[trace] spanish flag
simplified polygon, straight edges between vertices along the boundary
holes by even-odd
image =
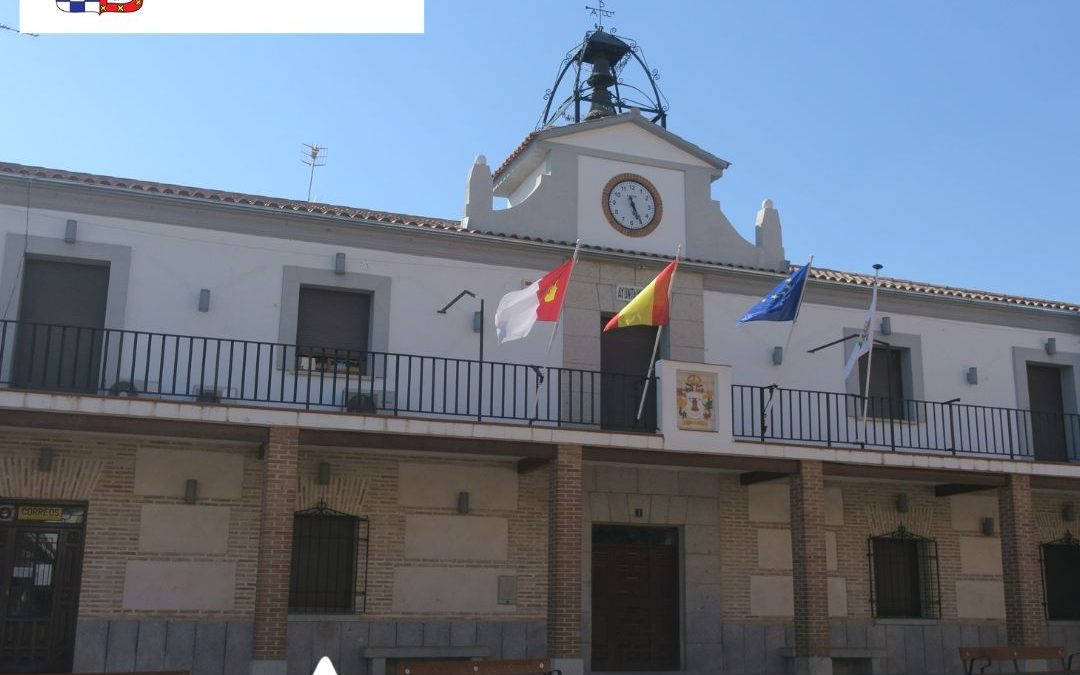
[[[617,314],[612,318],[604,328],[605,332],[612,329],[639,325],[650,326],[662,326],[668,323],[670,316],[670,286],[678,264],[678,258],[676,258]]]

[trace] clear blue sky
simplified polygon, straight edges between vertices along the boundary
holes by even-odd
[[[668,129],[734,163],[713,193],[742,235],[752,237],[754,215],[763,197],[772,198],[781,212],[788,258],[797,263],[814,253],[818,265],[865,273],[878,261],[889,276],[1080,302],[1075,273],[1080,244],[1080,5],[1076,0],[996,0],[880,2],[861,0],[681,0],[677,2],[610,0],[618,33],[639,41],[672,107]],[[24,37],[0,31],[3,101],[0,107],[0,160],[293,198],[306,196],[307,178],[300,145],[311,141],[329,147],[329,163],[315,178],[319,201],[451,218],[460,216],[466,170],[479,152],[496,165],[533,129],[562,58],[592,24],[580,0],[428,0],[424,36]],[[0,23],[17,23],[16,0],[0,0]]]

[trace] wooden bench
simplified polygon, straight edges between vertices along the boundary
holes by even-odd
[[[1076,672],[1071,667],[1074,654],[1066,656],[1064,647],[1034,646],[1003,646],[1001,647],[959,647],[960,657],[964,664],[967,675],[973,675],[977,666],[981,664],[978,673],[983,673],[993,664],[997,662],[1011,661],[1015,673],[1029,673],[1034,671],[1021,671],[1021,662],[1035,660],[1049,662],[1056,661],[1061,664],[1061,668],[1036,672],[1048,674]]]
[[[552,675],[561,675],[561,671],[551,669],[549,660],[545,658],[538,659],[496,660],[444,661],[405,662],[398,665],[397,670],[398,675],[531,675],[535,674]]]

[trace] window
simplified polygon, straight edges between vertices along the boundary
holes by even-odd
[[[365,594],[368,532],[368,519],[337,512],[327,508],[324,502],[314,508],[294,514],[294,524],[289,599],[289,611],[300,613],[350,613],[363,611]]]
[[[872,351],[868,412],[870,416],[880,418],[907,419],[905,400],[905,365],[908,350],[891,347],[881,347],[875,346]],[[866,395],[866,372],[869,354],[861,357],[859,363],[859,395]]]
[[[299,301],[296,342],[297,346],[298,369],[318,371],[344,371],[359,374],[365,374],[369,341],[371,317],[371,295],[367,293],[301,286],[299,290]]]
[[[870,560],[872,614],[880,618],[938,618],[940,614],[940,593],[936,542],[913,534],[902,527],[895,532],[882,536],[870,537],[868,544],[868,556]]]
[[[1046,613],[1047,618],[1053,620],[1080,620],[1080,541],[1067,533],[1063,539],[1041,545]]]

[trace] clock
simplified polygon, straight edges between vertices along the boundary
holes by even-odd
[[[602,208],[607,219],[614,229],[627,236],[638,237],[647,235],[656,229],[662,219],[662,200],[659,192],[649,180],[636,174],[625,173],[614,176],[605,186],[602,195]]]

